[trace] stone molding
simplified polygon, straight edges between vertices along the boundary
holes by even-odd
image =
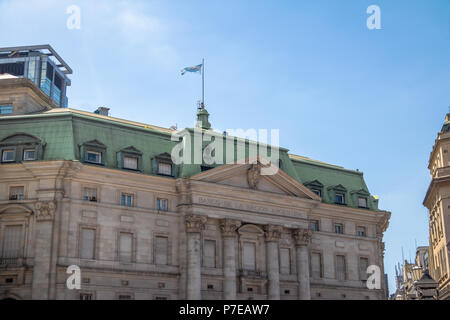
[[[224,237],[234,237],[236,234],[237,229],[241,226],[241,222],[237,220],[229,219],[222,219],[220,222],[220,229]]]
[[[50,221],[54,219],[54,215],[56,210],[56,203],[53,201],[40,201],[35,203],[36,217],[37,221]]]
[[[297,246],[306,246],[308,245],[313,232],[312,230],[308,229],[295,229],[293,232],[293,237]]]
[[[266,241],[268,242],[277,241],[279,240],[281,236],[282,228],[281,226],[270,225],[266,225],[264,228]]]
[[[207,220],[207,217],[205,216],[193,214],[190,214],[185,217],[186,232],[191,233],[198,233],[205,228],[204,227]]]

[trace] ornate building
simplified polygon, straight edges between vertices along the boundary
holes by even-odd
[[[400,265],[396,266],[396,292],[392,294],[391,299],[394,300],[434,300],[438,298],[437,282],[429,275],[429,246],[422,246],[416,248],[416,256],[414,262],[409,262],[406,260],[401,268]]]
[[[439,284],[439,299],[450,299],[449,259],[449,235],[447,234],[450,230],[449,226],[450,222],[448,215],[450,211],[450,159],[449,155],[450,145],[450,114],[447,114],[442,128],[438,135],[430,155],[428,168],[430,169],[431,181],[429,186],[423,203],[429,211],[429,240],[430,254],[429,258],[430,274]]]
[[[170,154],[179,141],[172,141],[174,130],[110,117],[104,108],[93,113],[60,107],[51,97],[25,75],[20,73],[0,78],[0,298],[31,299],[387,299],[383,260],[384,251],[383,234],[388,225],[389,212],[378,209],[378,198],[370,194],[360,171],[355,171],[288,153],[287,149],[279,148],[279,169],[274,175],[261,175],[261,162],[244,161],[220,165],[174,163]],[[68,289],[66,269],[72,265],[80,266],[81,289]],[[379,266],[381,287],[368,290],[366,272],[369,265]],[[202,134],[210,132],[207,111],[203,107],[198,114]],[[14,55],[26,56],[37,49],[19,48]],[[246,140],[246,151],[255,142]],[[237,143],[239,138],[221,136]]]

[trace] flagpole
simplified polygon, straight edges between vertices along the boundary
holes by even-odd
[[[205,68],[204,63],[204,59],[202,59],[202,106],[204,109],[204,74]]]

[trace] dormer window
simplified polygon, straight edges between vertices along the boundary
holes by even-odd
[[[17,133],[4,139],[0,143],[0,153],[1,157],[0,159],[2,163],[9,163],[25,161],[31,161],[38,160],[42,157],[45,144],[46,143],[42,143],[40,139],[31,135],[24,133]]]
[[[142,171],[142,152],[133,146],[129,146],[121,150],[117,153],[117,164],[118,168],[123,169],[135,171]]]
[[[165,175],[171,175],[172,171],[172,164],[168,163],[160,162],[158,164],[158,174]]]
[[[309,188],[312,192],[316,194],[317,196],[322,197],[323,184],[317,180],[313,180],[315,181],[310,181],[305,183],[304,185]]]
[[[341,184],[334,186],[332,186],[327,188],[328,194],[329,199],[334,203],[340,205],[347,205],[347,189],[343,186]]]
[[[106,159],[106,146],[100,142],[96,140],[92,140],[92,141],[85,142],[84,144],[80,146],[80,153],[85,163],[87,163],[99,165],[106,165],[105,161]]]
[[[175,167],[172,161],[171,155],[168,153],[165,153],[158,155],[152,159],[153,171],[154,172],[159,175],[168,176],[175,176]]]
[[[137,170],[138,168],[138,158],[136,157],[124,157],[124,168],[126,169]]]
[[[363,208],[367,208],[367,198],[365,197],[358,197],[358,207]]]
[[[100,164],[102,163],[102,156],[101,152],[99,152],[88,150],[86,153],[86,161],[91,163]]]
[[[2,162],[14,162],[15,160],[15,150],[3,150],[2,153]]]
[[[369,207],[369,202],[368,200],[370,196],[370,194],[367,190],[363,189],[359,189],[361,190],[357,190],[350,192],[353,204],[355,207],[368,209]]]
[[[26,161],[31,161],[36,160],[36,150],[34,149],[25,149],[23,153],[23,160]]]
[[[335,196],[335,203],[340,204],[345,204],[345,195],[342,193],[336,193]]]

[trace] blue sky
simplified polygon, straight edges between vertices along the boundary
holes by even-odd
[[[403,246],[406,258],[413,257],[415,244],[428,245],[428,231],[427,212],[422,203],[430,178],[427,168],[429,154],[450,103],[450,0],[418,1],[363,1],[254,1],[122,1],[0,0],[0,46],[50,43],[74,70],[68,94],[70,107],[92,111],[98,106],[109,106],[113,116],[169,127],[175,123],[180,127],[192,126],[201,92],[200,77],[194,74],[180,76],[180,68],[198,64],[206,58],[206,102],[213,127],[223,130],[229,128],[280,128],[280,144],[293,153],[363,171],[369,190],[380,197],[380,207],[393,212],[389,228],[385,235],[386,248],[385,265],[392,293],[394,286],[394,264],[400,260]],[[366,28],[367,7],[374,4],[381,8],[381,30],[370,30]],[[74,4],[81,8],[81,30],[71,30],[66,27],[67,7]]]

